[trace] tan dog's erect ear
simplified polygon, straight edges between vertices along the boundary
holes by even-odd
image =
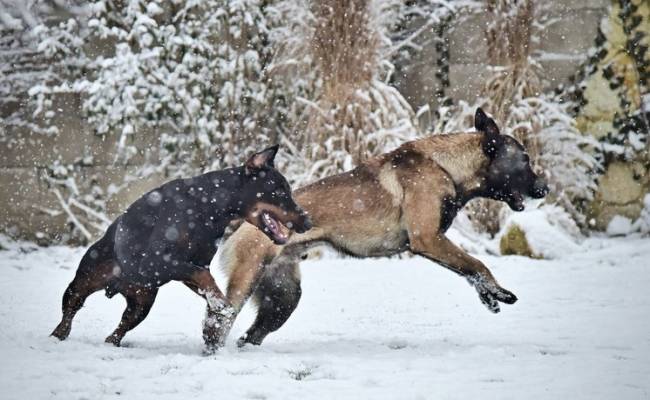
[[[277,152],[279,148],[279,145],[275,145],[252,155],[248,159],[245,164],[246,173],[251,173],[264,167],[274,167],[274,159]]]
[[[485,133],[485,137],[483,141],[483,149],[486,155],[487,155],[491,158],[495,156],[497,150],[500,146],[503,140],[500,134],[499,128],[494,120],[486,115],[480,107],[476,109],[474,125],[477,130]]]

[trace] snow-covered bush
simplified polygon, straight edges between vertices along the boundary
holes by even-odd
[[[43,27],[57,24],[56,16],[81,15],[84,9],[76,0],[57,2],[10,0],[1,0],[0,5],[0,108],[2,112],[0,118],[0,143],[9,143],[14,139],[11,134],[16,130],[28,131],[33,133],[52,135],[59,131],[57,127],[40,121],[32,114],[34,107],[25,94],[33,85],[60,85],[67,75],[78,63],[78,58],[62,50],[78,45],[76,31],[77,24],[73,19],[62,25],[58,36],[52,37],[38,35]],[[53,111],[49,110],[48,117],[53,116]]]
[[[282,128],[279,124],[284,107],[282,94],[264,69],[273,54],[268,44],[274,10],[257,0],[223,1],[216,0],[173,2],[164,0],[150,1],[132,0],[125,2],[99,0],[88,4],[90,12],[87,23],[70,42],[65,38],[78,22],[73,20],[52,27],[40,26],[36,33],[43,38],[41,50],[76,54],[77,60],[84,62],[82,74],[73,76],[61,85],[43,85],[32,88],[31,93],[39,98],[39,112],[47,112],[47,98],[56,92],[71,91],[83,94],[83,108],[98,134],[118,134],[118,157],[125,161],[138,152],[153,152],[133,146],[133,138],[147,128],[159,135],[159,165],[172,175],[185,174],[236,162],[251,144],[276,140]],[[103,43],[105,48],[97,48],[98,43]]]
[[[552,259],[559,258],[575,252],[579,250],[580,231],[573,218],[565,209],[556,205],[549,204],[536,207],[532,207],[520,213],[510,213],[503,223],[503,228],[494,240],[500,242],[502,253],[510,245],[518,240],[523,240],[529,254],[512,253],[537,258]],[[514,239],[507,236],[512,232],[517,232]]]
[[[128,1],[96,0],[87,3],[77,12],[57,23],[40,23],[30,30],[38,54],[52,61],[47,74],[36,75],[41,79],[29,89],[29,95],[35,98],[34,119],[42,119],[42,126],[51,126],[49,119],[55,116],[55,98],[62,94],[72,93],[81,95],[82,111],[97,135],[116,136],[115,163],[128,164],[136,154],[145,164],[125,180],[161,173],[171,177],[191,175],[237,163],[248,153],[271,142],[280,142],[287,128],[286,120],[293,98],[283,91],[284,82],[267,69],[274,52],[270,36],[279,21],[278,11],[264,0],[248,0]],[[95,185],[62,186],[60,179],[52,187],[69,193],[81,207],[67,207],[69,202],[62,196],[61,206],[83,237],[88,238],[91,227],[81,227],[85,218],[94,214],[106,216],[105,204],[83,202]]]
[[[62,213],[66,215],[69,226],[69,236],[60,238],[64,241],[77,238],[84,242],[92,241],[95,234],[104,230],[111,222],[105,214],[108,193],[99,183],[98,175],[84,176],[83,168],[92,164],[92,157],[82,157],[70,165],[63,165],[59,162],[54,163],[43,171],[43,179],[59,202],[60,210],[40,208],[44,212],[54,216]]]
[[[586,96],[588,82],[597,74],[604,79],[613,96],[617,97],[618,105],[610,111],[614,113],[609,130],[599,138],[600,144],[595,150],[605,164],[615,160],[631,161],[641,156],[647,158],[650,147],[650,34],[647,29],[640,3],[633,0],[616,0],[612,5],[610,18],[598,28],[593,47],[588,53],[588,58],[570,79],[568,84],[559,88],[565,100],[571,104],[573,114],[579,114],[588,106],[589,101]],[[619,28],[621,36],[608,40]]]

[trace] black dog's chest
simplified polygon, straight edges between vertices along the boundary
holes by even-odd
[[[188,248],[188,255],[192,262],[198,265],[208,266],[216,253],[218,248],[218,244],[224,233],[225,229],[225,225],[218,222],[214,216],[206,216],[206,219],[202,221],[196,221],[196,225],[193,229],[189,229]]]

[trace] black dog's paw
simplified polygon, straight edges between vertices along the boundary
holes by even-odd
[[[218,349],[224,346],[226,339],[234,321],[235,313],[233,308],[229,306],[219,309],[209,308],[203,323],[203,336],[206,346],[207,351],[212,354]]]
[[[69,335],[71,330],[71,327],[69,323],[61,322],[54,330],[50,335],[51,336],[56,338],[60,340],[61,341],[65,340]]]
[[[64,332],[56,331],[56,330],[50,334],[50,336],[55,338],[59,340],[59,341],[63,341],[68,337],[68,333]]]

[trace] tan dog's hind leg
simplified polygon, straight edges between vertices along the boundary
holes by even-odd
[[[257,315],[253,324],[237,342],[238,346],[242,347],[247,343],[259,345],[269,333],[276,331],[285,323],[296,308],[301,296],[299,265],[295,258],[279,256],[269,265],[265,267],[266,271],[259,280],[254,293],[253,298],[257,306]]]
[[[269,261],[275,257],[281,248],[275,245],[260,231],[255,227],[249,224],[244,224],[223,244],[220,263],[228,276],[228,286],[225,295],[237,314],[240,311],[255,289],[263,272],[265,262]]]
[[[227,288],[227,297],[237,313],[241,310],[246,302],[250,297],[258,284],[261,277],[264,271],[264,264],[263,260],[255,255],[251,255],[250,259],[246,259],[246,263],[242,263],[236,267],[230,275]]]

